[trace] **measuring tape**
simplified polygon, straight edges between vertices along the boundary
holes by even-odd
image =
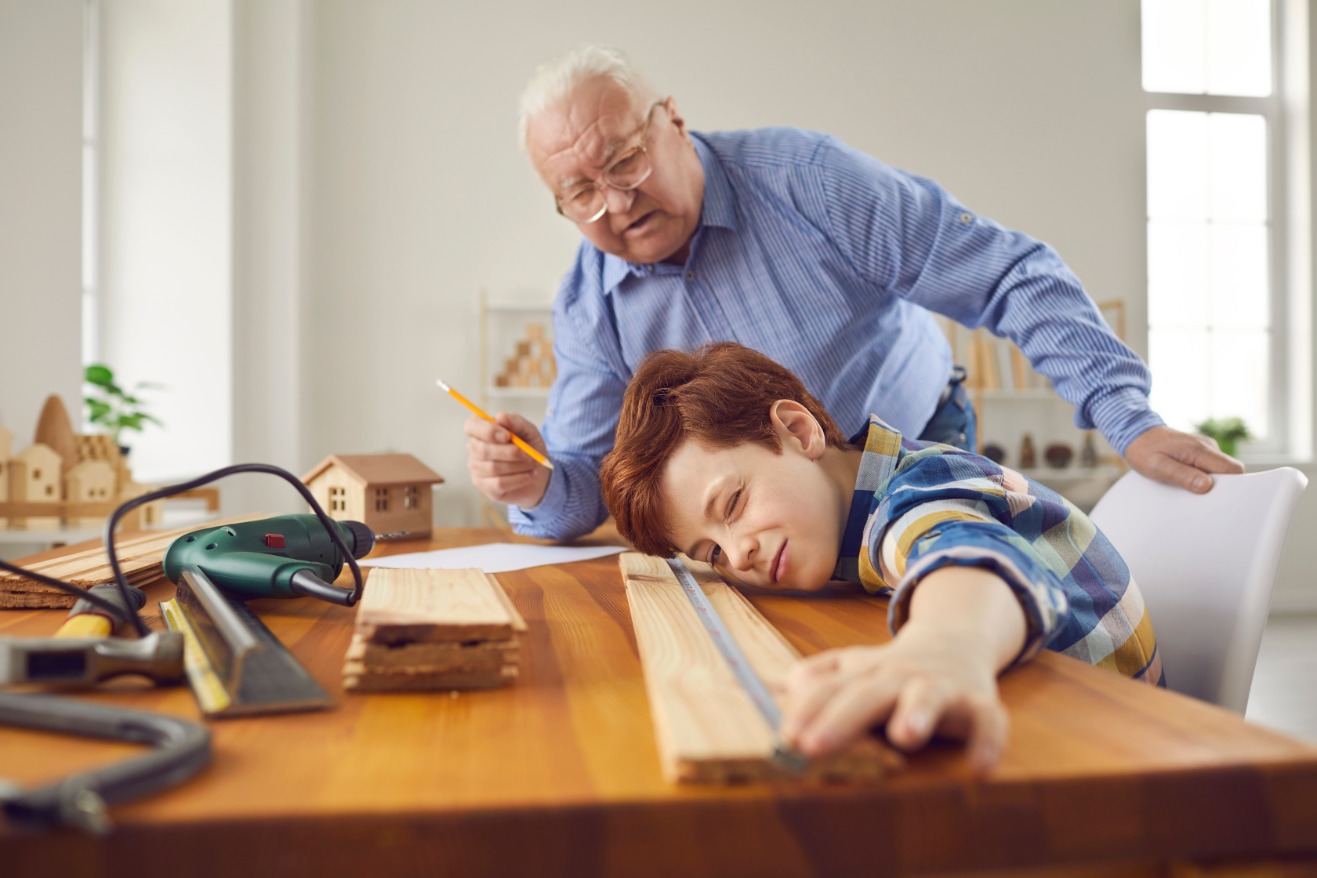
[[[693,575],[677,557],[665,559],[688,598],[708,635],[729,666],[738,683],[758,709],[775,736],[774,750],[770,760],[775,766],[793,773],[800,773],[807,767],[807,761],[801,754],[785,745],[778,736],[781,723],[781,714],[775,701]]]

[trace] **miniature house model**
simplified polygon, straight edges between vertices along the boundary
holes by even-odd
[[[361,521],[377,533],[398,534],[397,539],[430,537],[432,527],[432,486],[443,482],[443,478],[410,454],[373,454],[369,455],[330,455],[301,478],[315,498],[333,519]]]
[[[119,505],[151,489],[134,481],[126,460],[110,435],[75,433],[62,401],[54,394],[45,401],[31,445],[19,452],[13,451],[13,433],[0,425],[0,526],[15,530],[97,526]],[[163,502],[157,501],[138,507],[122,519],[120,527],[130,530],[160,526]]]

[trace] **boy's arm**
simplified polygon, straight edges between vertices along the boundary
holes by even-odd
[[[928,573],[910,599],[909,619],[889,645],[829,651],[803,661],[793,671],[788,682],[788,700],[782,728],[783,736],[808,756],[815,757],[842,750],[875,724],[886,723],[886,735],[893,744],[909,751],[922,747],[933,733],[967,739],[971,763],[982,772],[998,760],[1007,738],[1008,719],[997,693],[996,675],[1021,652],[1026,636],[1025,614],[1016,595],[997,574],[979,567],[949,566]]]

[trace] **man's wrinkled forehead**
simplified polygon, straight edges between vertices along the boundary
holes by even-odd
[[[611,81],[595,79],[583,84],[564,102],[547,107],[530,120],[528,153],[540,176],[551,183],[564,181],[601,170],[618,150],[628,145],[642,111],[640,100]]]

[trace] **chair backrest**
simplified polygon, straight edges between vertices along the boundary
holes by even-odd
[[[1124,558],[1145,599],[1156,637],[1168,688],[1244,713],[1270,604],[1279,557],[1296,503],[1308,480],[1296,469],[1284,467],[1258,473],[1214,476],[1214,488],[1203,496],[1153,481],[1133,472],[1127,473],[1102,497],[1090,515]]]

